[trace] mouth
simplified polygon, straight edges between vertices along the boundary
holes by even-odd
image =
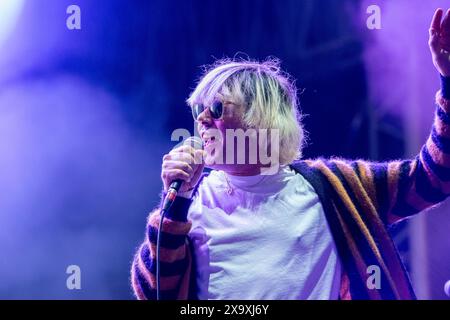
[[[209,132],[205,131],[201,136],[203,143],[204,150],[208,151],[208,153],[211,153],[211,149],[214,150],[212,147],[219,142],[219,139],[216,139],[216,136],[207,133]]]
[[[214,136],[210,137],[204,137],[203,142],[204,140],[204,146],[205,148],[210,146],[210,145],[214,144],[214,143],[216,140]]]

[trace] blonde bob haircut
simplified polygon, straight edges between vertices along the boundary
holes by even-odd
[[[301,158],[305,134],[302,126],[300,113],[298,109],[297,90],[291,77],[280,69],[280,62],[276,59],[269,59],[262,62],[246,60],[240,60],[222,59],[206,69],[198,84],[187,100],[187,104],[192,108],[194,104],[199,103],[210,105],[220,96],[225,97],[234,103],[245,106],[244,121],[248,128],[259,129],[279,129],[279,161],[282,166]]]

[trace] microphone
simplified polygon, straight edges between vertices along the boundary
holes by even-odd
[[[181,186],[184,181],[178,179],[171,182],[163,203],[161,213],[160,222],[157,235],[156,254],[156,296],[157,300],[160,300],[160,257],[159,259],[160,251],[160,241],[162,231],[163,221],[166,213],[173,203]],[[202,149],[203,145],[202,140],[198,137],[189,137],[184,141],[183,145],[192,147],[197,150]]]
[[[171,206],[175,200],[176,197],[178,192],[184,180],[178,179],[172,182],[169,187],[163,203],[162,209],[163,211],[167,211]],[[184,141],[183,145],[186,146],[190,146],[196,150],[201,150],[203,147],[203,142],[200,138],[195,136],[191,136]]]

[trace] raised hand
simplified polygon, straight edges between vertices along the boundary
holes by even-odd
[[[433,17],[429,31],[430,36],[429,39],[429,44],[432,55],[433,63],[442,76],[446,77],[450,77],[450,8],[447,12],[444,18],[442,19],[443,14],[443,10],[439,8],[436,11]]]

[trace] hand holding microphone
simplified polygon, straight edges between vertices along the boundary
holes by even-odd
[[[200,177],[204,167],[203,157],[205,152],[202,149],[202,142],[200,138],[196,137],[191,137],[186,139],[183,145],[170,151],[168,154],[164,155],[162,166],[161,177],[164,186],[164,190],[167,194],[163,208],[167,210],[170,205],[175,199],[178,192],[183,193],[192,190],[197,183]]]
[[[162,228],[165,214],[175,200],[178,192],[186,192],[192,190],[198,182],[204,167],[203,157],[204,153],[202,149],[202,140],[197,137],[191,137],[186,139],[182,146],[171,150],[169,154],[164,155],[162,166],[161,177],[164,185],[164,189],[167,193],[163,202],[159,227],[157,237],[156,260],[156,286],[157,300],[160,300],[160,259],[159,259]]]

